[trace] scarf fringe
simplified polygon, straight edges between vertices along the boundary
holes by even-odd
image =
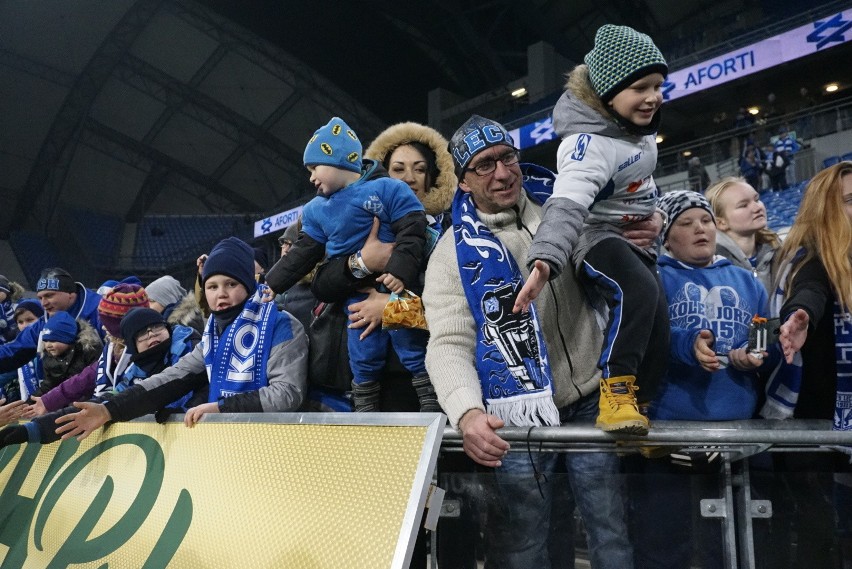
[[[486,405],[487,411],[503,420],[506,425],[522,427],[531,426],[560,426],[559,412],[553,400],[551,391],[547,389],[538,393],[526,394],[500,399],[486,399]]]

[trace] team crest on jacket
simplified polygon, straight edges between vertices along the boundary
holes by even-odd
[[[584,158],[589,145],[591,141],[591,136],[588,134],[580,134],[577,139],[576,145],[574,150],[570,158],[577,161],[582,161]]]
[[[367,211],[375,215],[380,214],[383,210],[383,205],[381,201],[378,196],[374,194],[367,200],[363,204],[363,208]]]

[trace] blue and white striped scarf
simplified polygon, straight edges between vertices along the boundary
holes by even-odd
[[[478,373],[487,410],[511,426],[556,426],[560,424],[558,411],[553,401],[552,378],[546,347],[534,305],[528,312],[512,313],[515,300],[524,281],[516,261],[498,238],[479,219],[471,194],[458,189],[453,200],[452,213],[457,255],[462,285],[477,328],[476,360]],[[554,175],[549,170],[530,164],[522,164],[521,168],[524,175],[523,185],[528,197],[540,205],[552,194]]]
[[[238,393],[255,391],[268,385],[266,370],[270,350],[274,324],[277,313],[274,302],[261,302],[263,286],[261,284],[256,290],[253,296],[249,298],[240,314],[225,330],[220,338],[216,328],[215,318],[212,314],[208,319],[202,339],[203,354],[210,385],[209,402],[216,402],[222,397],[229,397]]]

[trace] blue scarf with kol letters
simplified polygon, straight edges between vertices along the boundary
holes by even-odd
[[[202,339],[203,355],[210,383],[209,402],[216,402],[221,397],[229,397],[238,393],[255,391],[268,385],[266,370],[274,328],[274,320],[278,313],[274,302],[261,302],[263,286],[258,286],[253,296],[249,298],[240,314],[224,331],[220,339],[216,329],[215,317],[211,315],[208,319]]]
[[[462,285],[477,328],[476,360],[478,373],[487,411],[512,426],[556,426],[560,424],[558,411],[553,401],[552,378],[546,347],[534,305],[529,311],[515,314],[511,311],[524,281],[516,261],[497,237],[479,219],[471,194],[458,189],[454,197],[452,212],[457,255]],[[552,194],[554,174],[545,168],[530,164],[522,164],[523,186],[529,198],[540,206]]]

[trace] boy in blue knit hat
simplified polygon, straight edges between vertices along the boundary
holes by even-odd
[[[645,435],[649,429],[648,419],[640,413],[635,393],[640,382],[642,401],[650,402],[665,370],[669,341],[667,306],[656,268],[656,248],[641,249],[622,236],[624,225],[652,218],[657,210],[658,189],[652,177],[657,155],[655,136],[660,120],[659,109],[663,101],[662,88],[668,68],[664,58],[649,36],[624,26],[605,25],[597,30],[593,49],[585,56],[585,65],[578,65],[569,75],[566,90],[554,108],[554,129],[563,138],[557,154],[558,173],[552,196],[544,206],[543,219],[528,253],[527,264],[531,273],[515,304],[515,311],[527,308],[546,283],[564,270],[576,269],[587,287],[609,307],[609,318],[599,365],[602,371],[600,407],[596,426],[603,430]]]
[[[397,293],[418,286],[426,244],[426,219],[423,206],[406,183],[390,178],[378,162],[362,159],[362,146],[355,132],[340,118],[335,117],[313,134],[304,151],[304,162],[318,195],[303,208],[302,230],[288,253],[267,273],[266,282],[275,293],[282,293],[295,284],[323,258],[350,257],[352,275],[364,281],[364,287],[380,284]],[[404,366],[411,373],[422,411],[441,411],[424,364],[428,332],[419,329],[377,330],[361,339],[360,330],[349,328],[348,335],[350,366],[353,373],[353,401],[356,411],[378,411],[381,372],[387,357],[387,350],[392,346]],[[379,239],[384,242],[395,242],[394,250],[381,275],[374,277],[360,258],[360,250],[370,233],[374,218],[380,220]],[[361,293],[350,298],[348,304],[362,300],[367,296]]]

